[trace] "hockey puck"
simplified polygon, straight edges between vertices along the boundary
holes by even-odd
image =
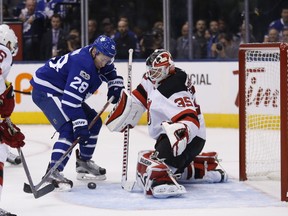
[[[96,187],[96,183],[93,182],[89,182],[87,185],[88,188],[91,189],[95,189]]]

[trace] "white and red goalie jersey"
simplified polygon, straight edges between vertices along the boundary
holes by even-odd
[[[132,93],[134,101],[147,109],[148,125],[149,135],[156,140],[161,134],[167,133],[163,129],[162,122],[169,122],[174,123],[179,122],[183,123],[188,127],[189,135],[188,144],[196,136],[206,139],[205,126],[203,115],[201,114],[200,107],[196,102],[195,95],[195,89],[188,80],[187,75],[183,70],[176,68],[176,73],[163,80],[159,86],[156,89],[150,79],[145,74],[141,82]]]

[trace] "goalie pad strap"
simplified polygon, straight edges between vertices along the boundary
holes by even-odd
[[[130,128],[135,126],[138,122],[142,115],[145,110],[141,105],[134,101],[133,97],[128,94],[126,90],[121,91],[121,97],[117,104],[115,105],[113,109],[109,114],[105,122],[106,125],[110,131],[123,132],[128,125]]]

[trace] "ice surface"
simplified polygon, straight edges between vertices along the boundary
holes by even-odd
[[[207,142],[204,151],[217,151],[222,161],[221,165],[228,172],[230,179],[226,184],[197,184],[185,185],[188,193],[181,198],[158,199],[145,197],[139,190],[130,193],[122,190],[120,184],[122,167],[123,133],[110,133],[107,128],[103,126],[93,160],[99,165],[107,169],[107,181],[97,182],[97,188],[93,190],[87,188],[87,182],[76,181],[75,164],[75,153],[73,152],[64,172],[65,176],[73,180],[75,187],[69,192],[52,192],[38,199],[29,194],[23,193],[23,183],[27,181],[22,165],[17,166],[6,164],[4,175],[4,185],[0,207],[20,216],[61,216],[65,215],[72,216],[99,216],[103,215],[108,216],[145,216],[149,215],[166,216],[187,215],[208,216],[239,215],[275,215],[279,216],[288,215],[288,204],[280,201],[280,186],[278,181],[260,182],[238,182],[238,129],[207,129]],[[19,125],[26,136],[26,144],[23,149],[34,183],[38,184],[45,172],[50,156],[52,146],[56,139],[57,134],[51,139],[54,132],[52,127],[48,125]],[[128,174],[128,180],[135,181],[135,169],[138,150],[153,149],[154,141],[148,137],[146,126],[137,126],[130,131],[130,142]]]

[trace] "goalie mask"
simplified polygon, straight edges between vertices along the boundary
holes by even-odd
[[[8,25],[4,24],[3,24],[1,25],[0,26],[0,43],[10,49],[12,56],[16,56],[18,51],[18,40],[14,32]],[[7,45],[10,41],[10,47],[7,46]]]
[[[114,58],[116,54],[116,45],[114,41],[114,40],[109,37],[104,35],[100,35],[93,43],[92,46],[96,48],[97,49],[97,53],[101,53],[106,56],[112,59],[108,62],[108,64],[112,64],[114,60]]]
[[[160,81],[175,73],[175,67],[170,52],[167,51],[163,49],[156,49],[146,60],[147,72],[148,76],[156,86]]]

